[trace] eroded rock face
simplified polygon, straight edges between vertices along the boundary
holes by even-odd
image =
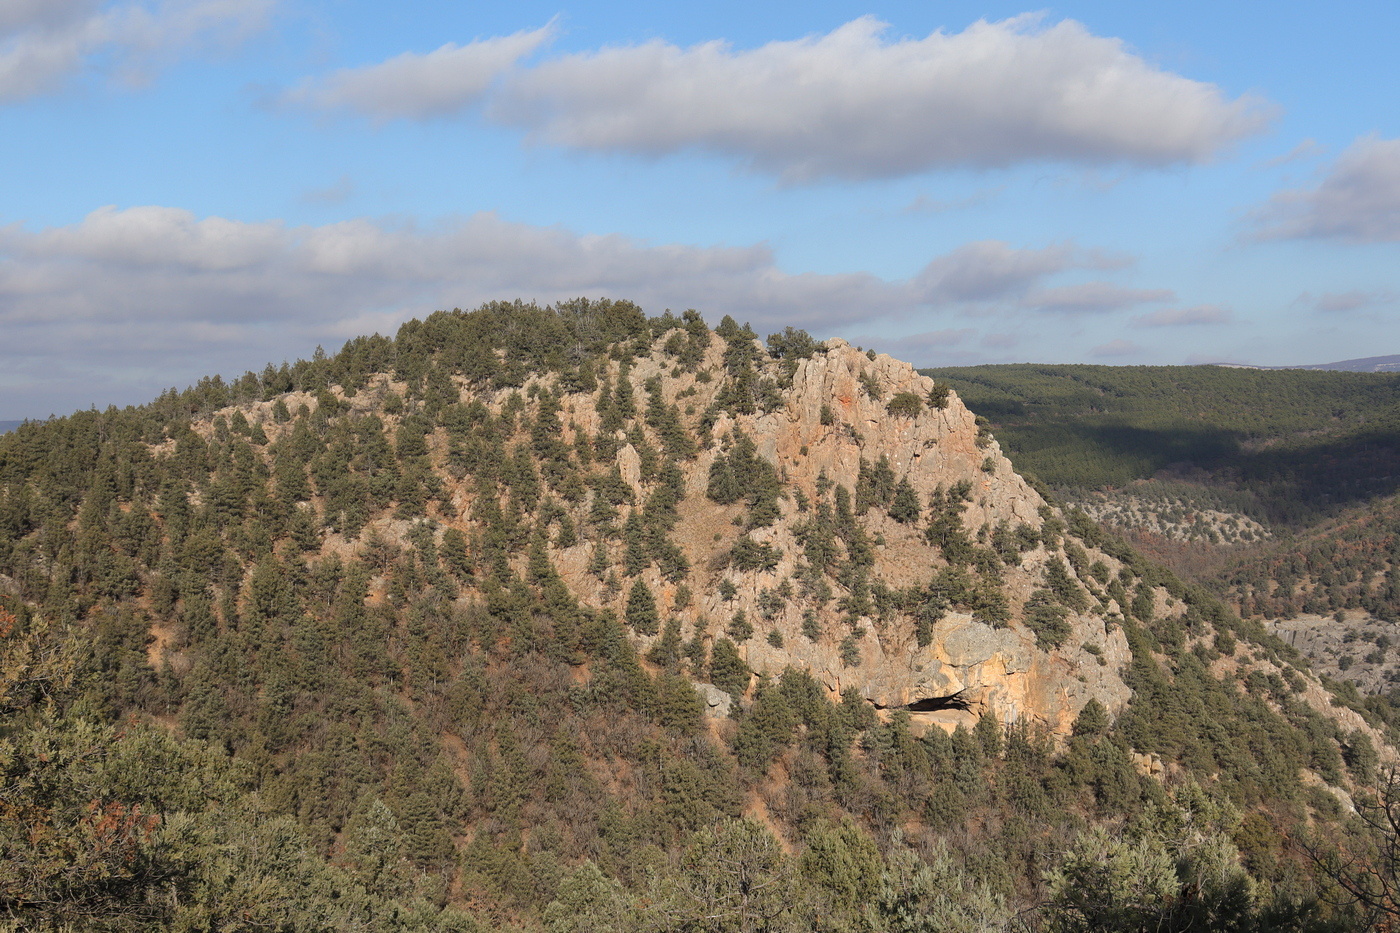
[[[1041,546],[1024,553],[1018,565],[1004,568],[1004,585],[1014,618],[999,629],[964,612],[951,611],[933,627],[932,642],[920,648],[911,616],[898,612],[852,619],[837,609],[846,591],[833,584],[832,598],[819,606],[799,596],[803,549],[796,532],[807,516],[798,509],[798,492],[812,503],[836,483],[854,491],[862,466],[884,457],[897,480],[907,480],[922,502],[962,481],[972,486],[962,521],[970,536],[1003,523],[1041,529],[1045,502],[1012,468],[994,439],[980,433],[975,417],[953,393],[939,409],[926,402],[935,384],[906,363],[881,354],[872,358],[835,339],[821,352],[798,362],[780,408],[748,415],[720,413],[710,432],[712,443],[685,467],[688,493],[674,537],[691,563],[689,605],[675,607],[679,586],[650,571],[646,576],[663,608],[675,608],[684,620],[684,637],[702,631],[713,642],[740,612],[755,632],[738,647],[752,669],[774,675],[789,665],[805,669],[835,695],[851,688],[885,710],[960,692],[969,708],[912,714],[915,722],[948,726],[970,724],[986,711],[1006,721],[1026,720],[1065,734],[1079,709],[1093,697],[1115,711],[1130,697],[1117,673],[1129,657],[1125,639],[1096,615],[1071,616],[1069,637],[1053,653],[1037,649],[1035,635],[1016,621],[1020,605],[1042,582],[1045,562],[1060,555]],[[748,532],[752,540],[773,547],[780,555],[773,569],[745,573],[722,566],[741,530],[734,522],[743,508],[718,506],[704,498],[709,467],[738,432],[750,437],[759,454],[775,466],[788,492],[777,522]],[[922,523],[902,524],[875,507],[859,518],[876,549],[872,580],[897,591],[925,585],[946,562],[924,536]],[[664,360],[638,360],[630,374],[634,384],[662,376],[670,400],[690,389],[695,412],[707,401],[704,383],[668,378]],[[561,555],[566,579],[586,601],[609,600],[594,576],[583,571],[589,548],[580,545],[575,555]],[[643,494],[636,450],[626,444],[616,458],[625,480]],[[908,392],[922,401],[916,414],[892,414],[888,402]],[[579,399],[564,405],[583,424],[591,400]],[[724,345],[716,339],[708,361],[718,370]],[[722,580],[735,589],[730,599],[722,593]],[[620,613],[624,599],[616,594],[611,598]]]
[[[910,364],[879,354],[872,361],[840,340],[832,340],[827,352],[799,362],[784,410],[755,418],[747,427],[764,455],[776,463],[792,483],[812,495],[822,472],[835,481],[854,484],[862,458],[871,462],[884,455],[898,478],[907,478],[923,497],[962,478],[974,482],[975,496],[964,520],[972,526],[1004,520],[1039,525],[1038,509],[1044,501],[1015,473],[993,438],[980,447],[975,417],[952,392],[941,410],[925,405],[915,417],[891,414],[887,402],[904,392],[925,400],[934,387],[934,381],[916,372]],[[879,386],[880,398],[871,397],[862,383],[863,376]],[[822,424],[822,410],[829,411],[834,423]]]
[[[890,708],[964,691],[969,710],[914,714],[916,721],[950,726],[973,721],[986,710],[1005,720],[1025,719],[1065,733],[1081,707],[1095,696],[1109,709],[1121,708],[1131,694],[1116,673],[1129,658],[1125,638],[1094,615],[1074,619],[1071,636],[1055,654],[1036,649],[1034,636],[1020,624],[997,629],[964,613],[951,612],[935,627],[933,642],[920,649],[910,619],[868,620],[859,643],[859,665],[845,663],[839,646],[850,627],[832,612],[818,613],[824,629],[837,637],[812,641],[801,634],[801,609],[794,606],[767,622],[781,634],[781,648],[763,639],[764,623],[754,620],[761,632],[741,647],[753,669],[775,672],[790,664],[807,669],[835,694],[852,686],[879,707]],[[750,435],[761,454],[774,463],[788,483],[815,499],[820,478],[854,488],[863,459],[869,464],[884,455],[898,480],[907,478],[922,500],[962,480],[972,483],[973,493],[962,518],[970,531],[1003,522],[1041,528],[1043,499],[1016,474],[994,440],[980,437],[974,415],[951,393],[942,409],[925,406],[916,417],[890,414],[887,402],[905,391],[926,400],[935,384],[906,363],[881,354],[873,360],[835,339],[827,351],[799,363],[783,410],[733,421],[723,416],[713,432],[718,437],[736,426]],[[944,562],[918,528],[899,524],[877,509],[864,515],[869,532],[886,542],[877,548],[875,576],[891,587],[925,584]],[[796,572],[801,548],[792,534],[793,512],[755,537],[780,549],[784,556],[773,572],[743,578],[739,596],[726,602],[713,590],[700,602],[705,616],[725,618],[740,610],[753,620],[762,590],[775,588]],[[1007,585],[1015,601],[1026,599],[1049,554],[1042,548],[1025,555],[1020,567],[1007,569]],[[870,395],[863,380],[879,386],[880,398]]]

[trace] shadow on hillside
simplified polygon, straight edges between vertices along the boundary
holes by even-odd
[[[1384,430],[1362,431],[1338,438],[1314,437],[1249,451],[1235,432],[1212,428],[1145,428],[1127,425],[1063,421],[1054,423],[1004,425],[997,433],[1015,464],[1053,486],[1087,489],[1123,486],[1135,480],[1153,478],[1165,472],[1193,475],[1207,484],[1247,490],[1256,497],[1263,514],[1256,516],[1272,524],[1298,525],[1312,522],[1345,508],[1400,490],[1400,433]]]

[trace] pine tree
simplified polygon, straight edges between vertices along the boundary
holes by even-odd
[[[628,597],[625,616],[628,625],[637,633],[643,635],[655,635],[659,629],[659,615],[654,597],[644,580],[638,579],[633,584]]]

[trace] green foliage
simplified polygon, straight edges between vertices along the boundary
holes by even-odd
[[[1102,826],[1090,828],[1075,841],[1061,866],[1046,875],[1050,901],[1047,913],[1048,928],[1055,931],[1224,930],[1337,929],[1315,917],[1314,908],[1280,897],[1271,898],[1248,873],[1230,836],[1240,820],[1234,809],[1211,799],[1194,784],[1186,784],[1174,799],[1155,806],[1124,835],[1115,835]]]
[[[899,392],[888,401],[885,407],[889,413],[897,417],[913,418],[918,416],[922,410],[924,401],[916,392]]]
[[[900,845],[890,852],[880,878],[878,894],[872,905],[876,928],[893,933],[976,933],[1015,929],[1014,912],[988,883],[975,879],[956,866],[950,853],[944,847],[938,847],[927,862],[906,846]]]
[[[0,635],[0,914],[20,929],[706,929],[955,930],[1081,922],[1087,903],[1050,901],[1046,871],[1086,872],[1094,853],[1066,860],[1066,843],[1103,824],[1130,845],[1156,837],[1179,873],[1172,916],[1259,930],[1276,891],[1304,902],[1318,887],[1281,840],[1303,822],[1341,827],[1332,798],[1301,787],[1300,767],[1350,787],[1375,775],[1379,753],[1362,731],[1345,734],[1303,702],[1300,674],[1248,676],[1243,688],[1215,679],[1203,640],[1239,639],[1239,664],[1278,646],[1099,533],[1086,518],[969,530],[962,523],[972,484],[937,491],[927,506],[874,450],[852,490],[829,481],[793,501],[801,560],[788,581],[745,580],[772,646],[783,614],[856,667],[864,638],[932,643],[951,608],[1000,626],[1012,619],[1002,575],[1042,542],[1055,557],[1025,617],[1048,645],[1086,587],[1127,603],[1133,701],[1114,718],[1089,703],[1062,749],[1037,732],[984,717],[973,731],[915,733],[898,711],[881,718],[850,682],[838,705],[807,672],[755,679],[731,637],[716,638],[680,581],[739,597],[717,562],[691,572],[674,533],[692,518],[682,462],[721,411],[764,410],[815,342],[795,331],[771,338],[766,355],[749,330],[727,319],[721,385],[698,377],[682,393],[704,414],[682,410],[664,379],[632,384],[654,339],[678,368],[700,367],[712,339],[697,313],[648,319],[630,303],[578,301],[553,309],[503,303],[407,323],[396,336],[354,339],[340,353],[168,394],[149,406],[59,418],[0,437],[0,562],[6,611]],[[775,569],[781,557],[760,529],[782,516],[783,481],[750,438],[735,433],[715,461],[711,497],[747,508],[730,555],[735,573]],[[1213,813],[1198,840],[1149,806],[1166,792],[1133,766],[1146,751],[1249,808],[1237,826]],[[863,514],[874,507],[926,533],[947,560],[928,569],[927,585],[894,590],[874,572],[876,547]],[[736,698],[730,721],[707,721],[692,679],[706,678]],[[1161,904],[1089,879],[1074,884],[1139,918]],[[564,416],[567,392],[594,393],[600,424],[596,437]],[[1328,581],[1356,600],[1381,596],[1390,558],[1378,550],[1370,581]],[[1248,869],[1243,912],[1224,913],[1215,880]],[[601,602],[583,603],[562,582],[587,559]],[[640,496],[615,465],[621,436],[642,460]],[[1204,857],[1219,839],[1238,840],[1244,859]],[[663,615],[647,579],[676,586]],[[1389,715],[1383,700],[1352,697],[1370,717]],[[841,631],[821,631],[836,588]],[[772,830],[733,819],[760,805]],[[632,635],[650,637],[645,661]],[[752,636],[747,614],[732,636]]]
[[[1099,700],[1092,697],[1081,709],[1077,715],[1073,725],[1072,734],[1076,736],[1093,736],[1102,734],[1107,731],[1110,723],[1107,711]]]
[[[753,636],[754,630],[752,623],[748,620],[746,614],[742,609],[735,613],[726,629],[727,634],[737,643],[742,643],[747,641]]]
[[[797,862],[801,878],[819,892],[826,915],[858,914],[874,902],[880,893],[885,867],[880,848],[850,820],[837,825],[821,820],[805,835],[806,847]]]
[[[626,621],[633,630],[642,635],[655,635],[659,629],[659,615],[655,600],[650,587],[641,579],[635,581],[629,593],[626,608]]]
[[[720,933],[790,929],[797,907],[798,882],[791,863],[773,833],[754,820],[728,820],[695,833],[685,850],[676,873],[664,879],[653,909],[664,918],[662,929],[700,929]]]
[[[1036,636],[1037,647],[1048,651],[1062,644],[1072,629],[1066,619],[1067,611],[1064,606],[1056,602],[1052,593],[1046,590],[1037,590],[1029,597],[1024,610],[1024,622]]]
[[[590,933],[607,930],[623,930],[636,928],[639,920],[622,887],[615,879],[604,875],[593,861],[586,861],[568,875],[559,886],[557,896],[544,909],[542,919],[548,933]]]
[[[760,687],[751,708],[741,721],[735,735],[733,749],[738,762],[742,767],[764,770],[776,753],[791,742],[797,721],[784,692],[760,682]]]
[[[842,641],[839,647],[839,654],[843,665],[847,667],[858,667],[861,663],[860,641],[858,636],[853,633],[846,636]]]
[[[788,326],[780,333],[769,335],[767,341],[768,351],[774,358],[788,360],[808,359],[822,350],[822,345],[813,339],[806,331]]]
[[[919,520],[921,513],[921,508],[918,495],[906,477],[898,482],[895,487],[888,508],[890,517],[903,524],[913,524]]]
[[[718,454],[711,464],[708,477],[707,494],[711,500],[721,504],[731,504],[744,499],[750,511],[749,528],[769,526],[779,515],[777,502],[782,488],[776,469],[767,459],[759,455],[751,438],[737,431],[729,454]]]
[[[709,671],[709,682],[736,697],[741,696],[746,692],[751,678],[751,672],[739,654],[735,644],[727,638],[721,637],[716,640],[712,649]]]
[[[1242,613],[1272,617],[1295,615],[1307,612],[1334,613],[1340,610],[1360,610],[1388,622],[1400,621],[1400,563],[1396,543],[1400,538],[1400,498],[1391,496],[1348,511],[1301,534],[1258,548],[1258,553],[1222,574],[1219,580],[1245,608]]]
[[[886,455],[882,454],[874,464],[869,464],[862,458],[860,464],[855,492],[855,514],[862,515],[873,506],[888,508],[893,498],[896,486],[896,479]]]
[[[728,556],[728,565],[742,572],[769,571],[776,567],[781,556],[779,551],[771,545],[757,541],[746,535],[737,539]]]
[[[1065,608],[1074,612],[1084,612],[1089,606],[1088,596],[1080,585],[1071,575],[1062,561],[1057,558],[1053,558],[1046,563],[1045,570],[1046,583],[1056,600]]]

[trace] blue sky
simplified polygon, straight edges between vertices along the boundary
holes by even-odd
[[[0,420],[141,402],[214,372],[235,376],[434,311],[504,297],[546,302],[580,295],[633,298],[651,313],[695,307],[713,324],[728,313],[765,335],[789,324],[888,351],[923,366],[1022,361],[1178,364],[1219,360],[1281,366],[1400,352],[1400,130],[1400,4],[1071,3],[1047,8],[991,3],[709,3],[691,10],[649,3],[483,4],[307,0],[0,0]]]

